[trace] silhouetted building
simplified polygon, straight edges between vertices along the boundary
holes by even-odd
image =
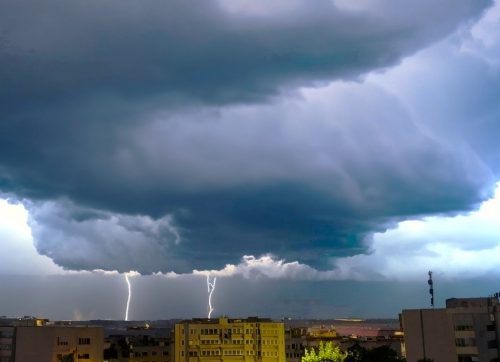
[[[73,326],[68,322],[50,322],[46,319],[31,317],[0,319],[0,362],[58,362],[63,361],[86,362],[103,362],[104,336],[103,327]]]
[[[0,362],[14,362],[15,342],[14,338],[15,334],[15,327],[11,326],[2,326],[0,320]]]
[[[170,338],[162,337],[157,337],[149,335],[112,335],[107,338],[108,348],[105,349],[104,354],[104,360],[108,362],[170,362],[171,348],[173,348],[170,342]]]
[[[446,308],[407,310],[403,310],[401,317],[405,341],[406,355],[408,362],[414,362],[424,358],[431,359],[435,362],[471,362],[475,361],[486,362],[499,362],[499,331],[497,323],[499,319],[500,307],[498,296],[485,298],[455,298],[446,300]]]
[[[72,361],[79,362],[103,362],[104,338],[102,327],[91,327],[64,325],[44,325],[46,326],[24,327],[16,327],[16,335],[15,362],[59,362],[66,358]]]

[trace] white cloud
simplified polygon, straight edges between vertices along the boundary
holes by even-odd
[[[422,277],[430,269],[445,278],[470,278],[487,275],[495,276],[500,274],[500,182],[496,190],[495,197],[483,203],[478,210],[467,214],[450,217],[433,216],[417,220],[411,220],[400,222],[396,228],[374,235],[370,254],[335,259],[335,263],[339,270],[339,276],[348,279],[392,279],[405,280]]]
[[[272,255],[265,255],[258,257],[250,255],[244,255],[238,265],[228,264],[221,270],[194,270],[192,274],[201,276],[212,275],[218,277],[228,277],[240,275],[248,279],[268,278],[273,279],[313,280],[328,280],[345,279],[338,269],[333,270],[321,271],[315,269],[309,266],[296,261],[288,262],[282,259],[279,259]]]
[[[38,254],[34,246],[30,228],[27,223],[28,213],[22,204],[12,204],[8,200],[0,199],[0,245],[1,249],[0,256],[0,274],[16,274],[20,275],[33,274],[48,274],[61,273],[62,269],[54,264],[50,258]]]
[[[247,278],[257,278],[261,277],[276,278],[307,279],[312,279],[319,273],[314,269],[306,265],[295,262],[287,262],[277,259],[271,255],[266,255],[258,257],[247,255],[246,254],[238,265],[228,264],[221,270],[194,270],[192,274],[205,276],[208,274],[220,277],[226,277],[236,275],[241,275]]]

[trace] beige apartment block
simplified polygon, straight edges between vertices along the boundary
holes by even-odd
[[[499,362],[499,335],[498,322],[500,315],[500,306],[498,297],[490,297],[486,298],[455,298],[446,300],[446,308],[407,310],[403,310],[401,317],[405,343],[407,362],[416,362],[421,359],[426,358],[431,359],[435,362]]]
[[[15,327],[11,326],[0,326],[0,362],[14,362],[14,350],[15,346],[14,343]]]
[[[99,327],[76,326],[66,325],[47,325],[45,326],[22,326],[16,328],[16,339],[15,362],[59,362],[65,360],[70,360],[76,362],[103,362],[104,338],[103,328]]]

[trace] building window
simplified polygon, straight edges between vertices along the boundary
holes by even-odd
[[[458,362],[478,362],[479,360],[478,356],[476,355],[458,355]]]
[[[64,338],[58,336],[57,339],[57,345],[60,346],[66,346],[68,345],[68,341]]]
[[[81,345],[90,345],[90,338],[84,338],[80,337],[78,340],[78,344]]]
[[[456,346],[459,347],[475,346],[476,344],[475,338],[456,338]]]

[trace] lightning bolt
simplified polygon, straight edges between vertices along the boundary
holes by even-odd
[[[131,299],[131,284],[129,278],[129,276],[126,272],[125,274],[125,278],[128,288],[128,297],[126,305],[125,317],[125,321],[128,321],[129,315],[129,311]]]
[[[215,289],[216,283],[216,277],[214,277],[212,283],[210,280],[210,276],[211,275],[207,274],[207,279],[208,299],[208,319],[212,318],[211,317],[211,315],[214,310],[212,306],[211,300],[213,293]]]

